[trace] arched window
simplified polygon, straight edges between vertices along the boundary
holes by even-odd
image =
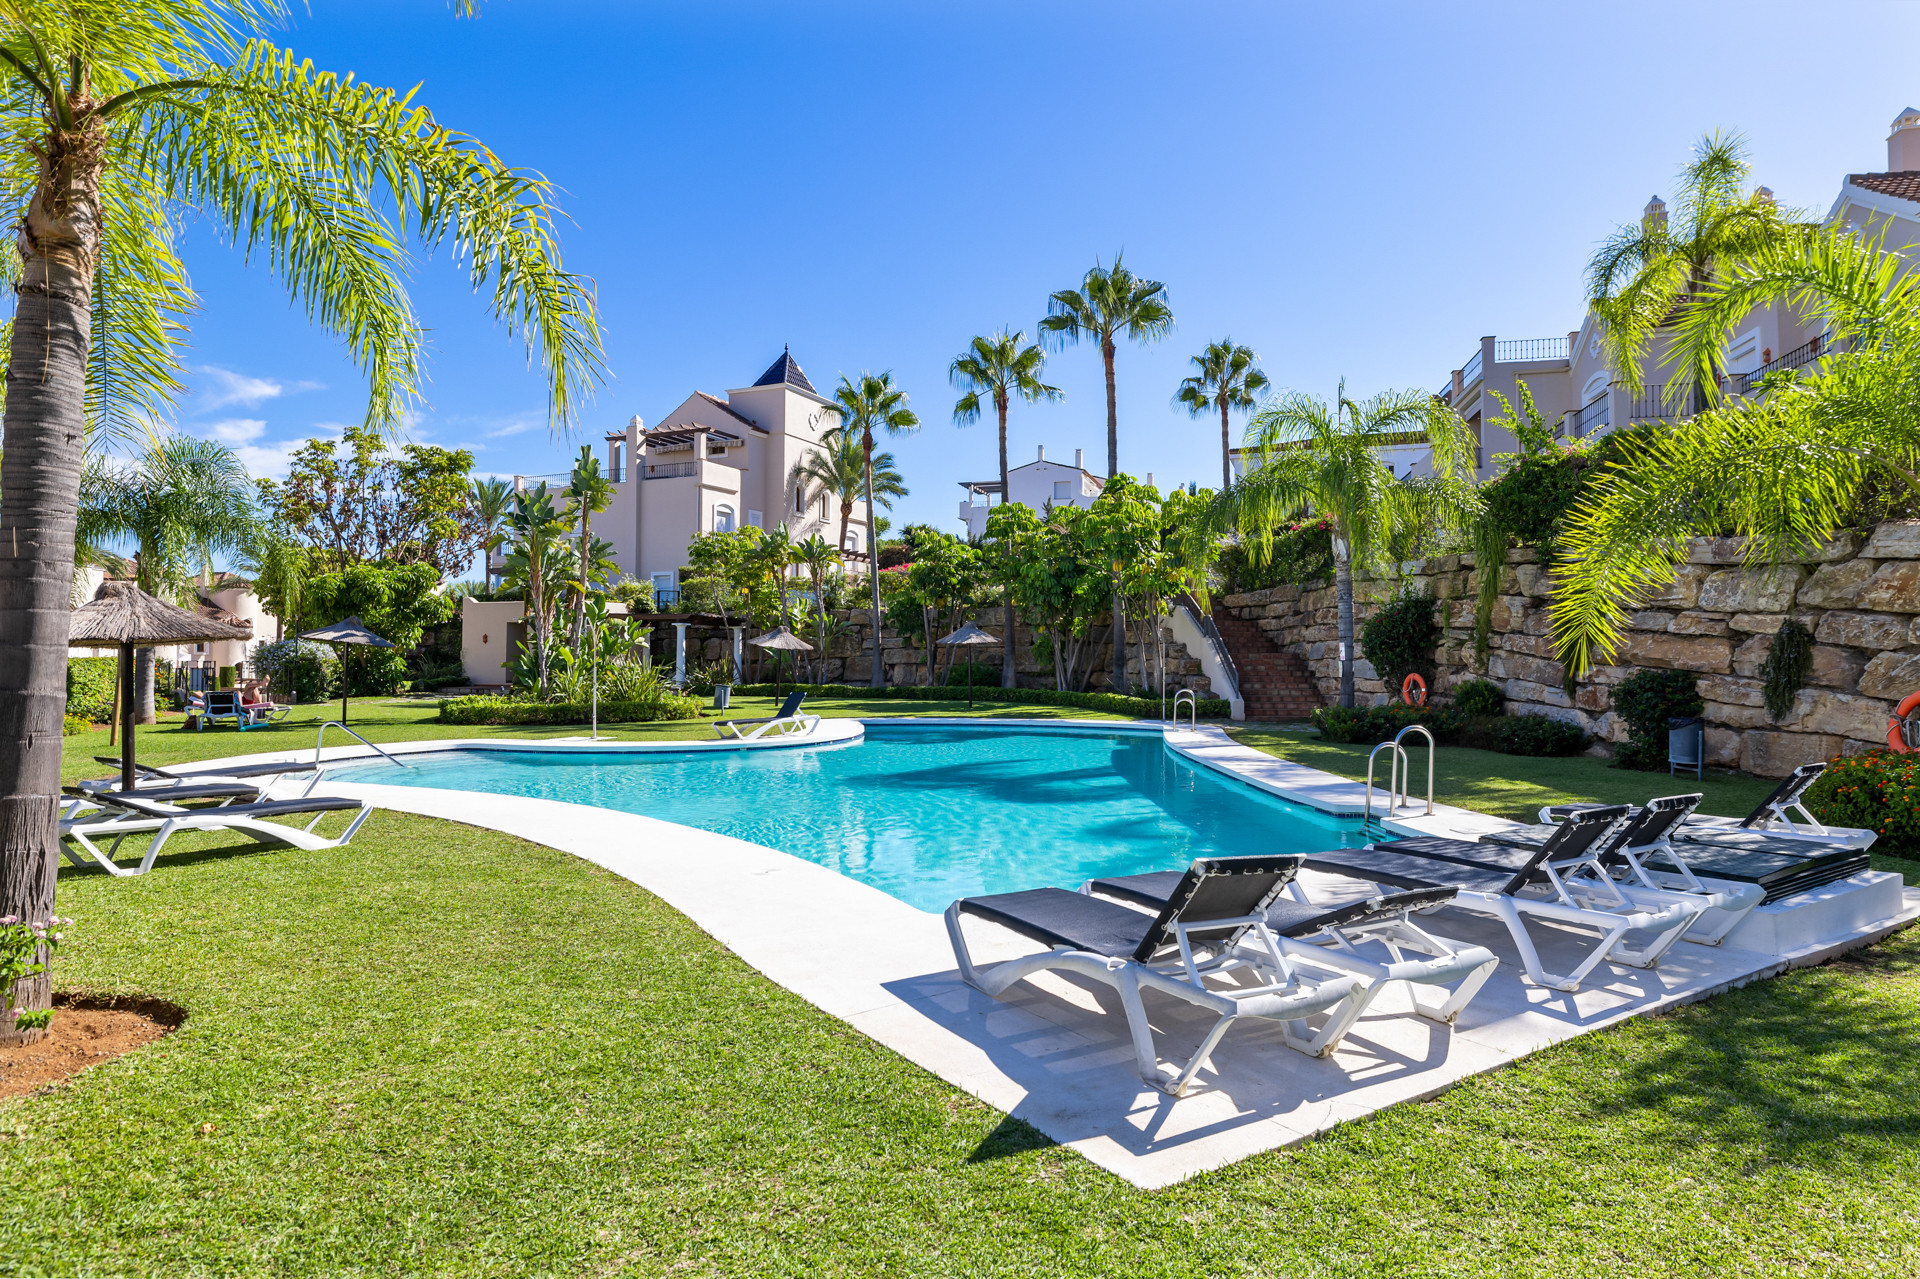
[[[797,513],[804,513],[806,506],[805,490],[803,486],[796,486],[793,498],[793,510]]]
[[[722,503],[714,505],[713,512],[713,532],[730,532],[735,530],[735,511],[731,505]]]

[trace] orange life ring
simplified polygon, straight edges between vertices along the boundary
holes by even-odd
[[[1888,721],[1887,741],[1889,748],[1900,753],[1906,753],[1916,748],[1907,741],[1904,722],[1910,714],[1920,709],[1920,690],[1910,694],[1899,703],[1894,716]]]
[[[1408,674],[1403,682],[1402,689],[1403,701],[1409,706],[1423,706],[1427,698],[1427,687],[1423,678],[1417,672]],[[1915,699],[1920,701],[1920,694],[1916,694]],[[1417,697],[1415,692],[1417,687]]]

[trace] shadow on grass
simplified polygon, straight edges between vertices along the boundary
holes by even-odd
[[[976,1147],[967,1157],[967,1163],[976,1164],[1055,1147],[1059,1144],[1024,1120],[1007,1116]]]

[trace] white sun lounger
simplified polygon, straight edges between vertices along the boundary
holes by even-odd
[[[801,735],[812,732],[820,722],[821,716],[800,713],[799,708],[804,698],[804,692],[796,691],[789,696],[775,715],[768,717],[719,721],[714,726],[717,736],[746,740],[755,740],[770,732],[782,735]],[[759,725],[751,731],[742,733],[741,728],[746,725]]]
[[[180,831],[234,831],[262,843],[316,851],[348,844],[373,811],[364,800],[330,797],[314,797],[211,808],[186,808],[134,794],[106,791],[95,798],[112,813],[91,814],[60,822],[63,853],[77,866],[89,865],[82,851],[110,874],[124,877],[148,872],[168,839]],[[112,860],[122,841],[138,834],[152,837],[137,869],[124,868]],[[337,837],[319,836],[314,829],[327,814],[337,812],[355,813],[347,829]],[[304,828],[267,819],[310,816]],[[110,840],[112,845],[103,850],[100,843]]]
[[[1156,916],[1068,889],[1048,888],[961,899],[950,905],[944,917],[962,978],[970,985],[996,998],[1018,981],[1048,971],[1070,973],[1108,985],[1117,992],[1125,1013],[1139,1073],[1144,1081],[1175,1096],[1183,1096],[1229,1026],[1245,1016],[1292,1023],[1347,1003],[1358,1007],[1366,990],[1358,978],[1319,966],[1313,971],[1287,953],[1266,923],[1265,911],[1296,873],[1301,861],[1296,855],[1199,860],[1185,873],[1171,898]],[[1217,1019],[1185,1065],[1161,1065],[1141,996],[1148,990],[1171,996],[1216,1014]],[[1047,952],[1003,961],[982,969],[973,960],[960,922],[963,914],[982,918],[1051,948]],[[1255,977],[1254,985],[1207,983],[1243,971]],[[1240,953],[1243,940],[1262,957],[1255,963]],[[1342,1009],[1333,1020],[1350,1025],[1351,1017]]]
[[[1805,794],[1829,766],[1821,761],[1798,767],[1743,819],[1693,813],[1675,839],[1711,844],[1726,842],[1738,847],[1740,832],[1751,832],[1781,839],[1798,840],[1838,848],[1864,850],[1875,842],[1877,833],[1866,829],[1826,827],[1804,805]],[[1592,804],[1547,805],[1540,810],[1541,823],[1551,824]],[[1797,811],[1805,825],[1796,823],[1792,814]],[[1723,841],[1724,836],[1736,836],[1733,841]]]

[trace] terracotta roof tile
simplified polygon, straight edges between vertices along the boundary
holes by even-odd
[[[1920,203],[1920,171],[1909,170],[1892,172],[1849,174],[1846,181],[1851,184],[1873,192]]]

